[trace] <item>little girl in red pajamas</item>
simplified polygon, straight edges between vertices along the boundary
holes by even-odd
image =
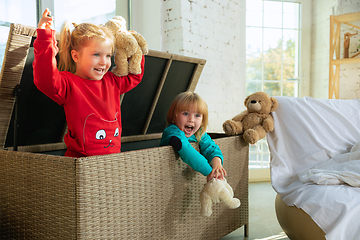
[[[104,26],[85,23],[78,25],[74,24],[74,30],[70,31],[69,25],[64,25],[60,36],[59,51],[53,27],[53,20],[47,8],[39,22],[37,32],[37,37],[34,43],[34,52],[35,58],[33,63],[34,73],[34,82],[37,88],[58,104],[64,107],[68,128],[64,139],[67,149],[65,156],[78,157],[116,153],[120,152],[121,146],[121,134],[122,130],[120,106],[120,95],[131,90],[141,82],[144,71],[144,55],[141,64],[142,73],[135,75],[131,74],[121,77],[115,76],[112,72],[108,71],[111,66],[111,57],[114,52],[114,37],[110,30]],[[58,70],[56,56],[58,51],[60,57]]]

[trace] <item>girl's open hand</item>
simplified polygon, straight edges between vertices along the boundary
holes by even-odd
[[[211,163],[212,169],[211,173],[207,176],[207,181],[209,181],[213,178],[222,180],[227,175],[225,170],[222,166],[221,163],[221,159],[217,157],[215,157],[212,161]]]
[[[41,18],[38,24],[38,28],[41,29],[54,29],[53,24],[53,17],[51,16],[51,12],[47,7],[43,13]]]

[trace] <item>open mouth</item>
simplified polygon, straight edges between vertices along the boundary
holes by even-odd
[[[187,134],[191,134],[193,130],[194,127],[192,126],[186,125],[184,129],[184,132]]]
[[[104,71],[104,69],[102,69],[94,68],[94,70],[100,74],[102,74]]]

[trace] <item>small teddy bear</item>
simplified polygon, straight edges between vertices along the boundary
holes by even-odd
[[[273,131],[274,127],[274,121],[271,112],[276,110],[278,106],[277,100],[273,97],[269,97],[269,95],[264,92],[255,92],[247,97],[244,102],[244,104],[247,109],[234,117],[230,120],[225,121],[223,124],[223,128],[224,132],[228,135],[235,135],[243,133],[244,140],[250,144],[255,144],[259,140],[265,137],[268,131]]]
[[[227,182],[225,178],[222,180],[213,178],[213,179],[206,183],[200,194],[201,211],[201,215],[207,217],[211,216],[212,212],[212,204],[215,203],[215,204],[221,201],[225,203],[230,209],[234,209],[239,207],[241,203],[239,199],[233,197],[234,193],[232,188]]]
[[[115,52],[114,61],[116,66],[111,71],[117,76],[125,76],[129,73],[136,74],[141,74],[141,65],[142,55],[146,55],[148,52],[148,47],[147,43],[141,34],[134,31],[126,31],[126,21],[123,17],[119,16],[115,16],[107,22],[105,24],[113,33],[115,37]]]

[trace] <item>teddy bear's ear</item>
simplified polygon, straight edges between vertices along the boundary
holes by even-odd
[[[270,98],[272,102],[271,111],[275,111],[278,107],[278,102],[276,98],[272,97]]]
[[[250,95],[246,97],[244,101],[244,104],[246,108],[248,108],[247,104],[248,98],[249,100]]]

